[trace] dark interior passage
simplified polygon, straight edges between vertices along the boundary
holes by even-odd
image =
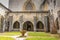
[[[33,25],[30,21],[26,21],[23,25],[23,29],[29,31],[33,31]]]

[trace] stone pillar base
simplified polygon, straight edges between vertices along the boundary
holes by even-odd
[[[36,32],[36,30],[33,31]]]
[[[57,30],[57,32],[60,38],[60,30]]]
[[[57,30],[57,33],[60,34],[60,30]]]
[[[52,27],[54,28],[51,28],[50,33],[54,34],[58,33],[57,32],[56,28]]]
[[[49,33],[54,34],[58,33],[56,32],[58,31],[52,31]]]

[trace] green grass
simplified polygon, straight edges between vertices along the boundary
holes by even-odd
[[[58,38],[54,35],[55,36],[50,36],[54,34],[52,34],[43,32],[28,32],[28,36],[26,40],[58,40]],[[0,35],[4,35],[2,36],[0,36],[0,40],[15,40],[13,38],[7,37],[3,37],[6,36],[11,36],[20,35],[22,33],[18,32],[3,32],[5,33],[0,33]]]
[[[35,37],[37,38],[28,38],[25,40],[59,40],[57,38],[49,37],[51,38],[47,37],[49,38],[39,38]]]
[[[15,39],[8,37],[0,37],[0,40],[15,40]]]
[[[47,33],[41,32],[29,32],[28,35],[31,36],[51,36]]]
[[[0,33],[1,37],[0,35],[0,40],[15,40],[15,39],[8,37],[4,37],[7,36],[11,36],[20,35],[22,33],[18,32],[3,32],[5,33]]]
[[[43,32],[28,32],[29,38],[28,36],[26,40],[58,40],[57,36],[56,38],[57,35],[56,34],[52,34]]]
[[[9,36],[20,35],[22,33],[18,32],[3,32],[5,33],[0,33],[1,34],[3,34],[3,36]]]

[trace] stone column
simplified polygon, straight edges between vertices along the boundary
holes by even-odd
[[[58,17],[58,21],[59,29],[60,31],[60,17]]]
[[[22,25],[23,21],[23,16],[24,15],[20,16],[20,30],[24,29],[23,28],[23,23]]]
[[[34,17],[34,31],[36,31],[36,27],[37,21],[37,17]]]
[[[13,16],[9,16],[9,31],[12,31],[13,29],[12,23],[13,21]]]
[[[53,15],[50,15],[49,18],[50,22],[49,20],[50,24],[50,32],[54,34],[57,33],[56,27],[55,26],[54,19]]]
[[[48,16],[45,16],[44,19],[44,28],[45,32],[48,32]]]
[[[1,32],[5,31],[4,30],[4,18],[2,16],[1,21]]]
[[[5,21],[6,21],[4,18],[3,23],[3,33],[5,30],[5,23],[6,25]]]
[[[1,15],[0,17],[0,33],[1,31]]]
[[[23,28],[23,26],[21,22],[20,23],[20,32]]]

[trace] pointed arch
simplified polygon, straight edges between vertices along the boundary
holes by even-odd
[[[49,11],[48,10],[49,1],[48,0],[44,0],[40,6],[40,9],[45,11]]]
[[[15,21],[13,25],[14,30],[15,29],[19,29],[20,27],[20,23],[17,21]]]
[[[44,24],[40,21],[38,21],[36,25],[37,32],[38,31],[44,31]]]
[[[29,31],[33,31],[34,30],[33,23],[30,21],[26,21],[25,23],[24,21],[23,28],[23,29]]]
[[[33,2],[31,1],[33,0],[28,0],[24,3],[23,8],[23,10],[35,10],[35,6]]]

